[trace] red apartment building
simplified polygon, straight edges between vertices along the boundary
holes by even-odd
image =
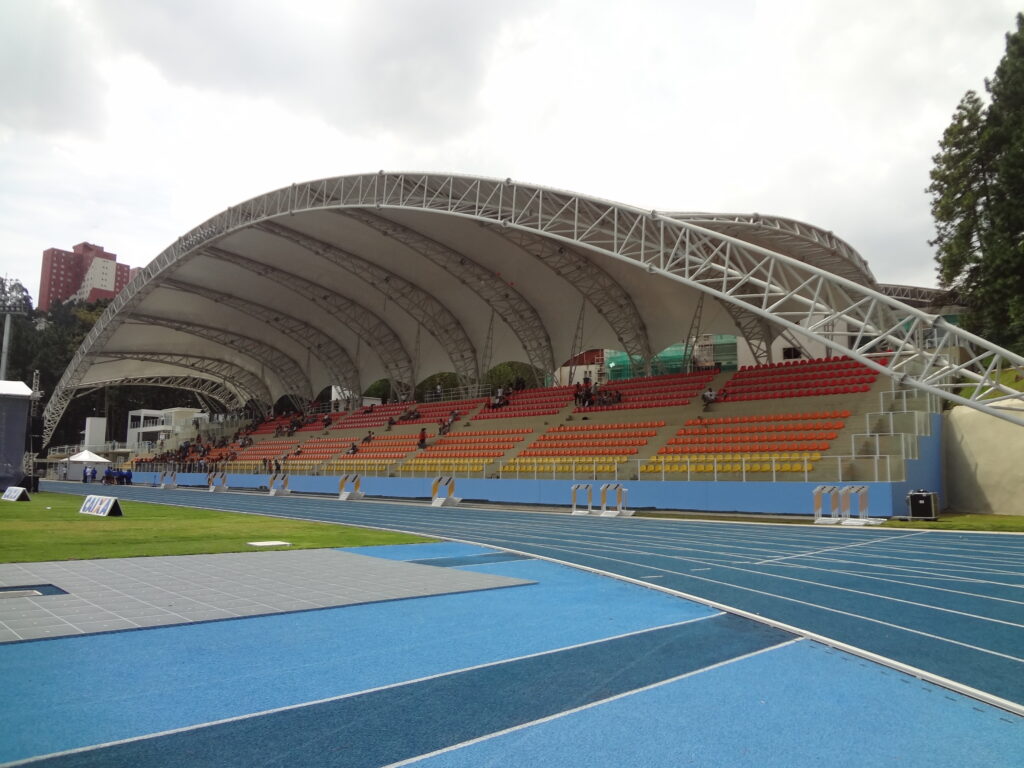
[[[71,252],[55,248],[46,249],[43,253],[38,310],[47,311],[53,303],[74,300],[90,302],[116,296],[129,282],[131,269],[125,264],[118,264],[116,254],[106,252],[102,246],[83,242],[74,246]]]

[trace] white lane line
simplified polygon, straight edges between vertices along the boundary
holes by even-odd
[[[674,683],[687,678],[786,647],[795,643],[804,642],[803,638],[797,638],[782,643],[723,661],[664,680],[544,717],[449,746],[421,755],[385,765],[381,768],[397,768],[414,764],[423,760],[497,738],[501,736],[552,721],[605,704]]]
[[[908,600],[888,595],[779,574],[772,574],[728,564],[719,563],[705,559],[691,558],[680,555],[661,554],[657,557],[689,563],[695,565],[713,565],[733,571],[785,581],[913,606],[981,621],[1007,625],[1013,627],[1020,627],[1024,625],[935,605]],[[601,553],[608,551],[640,555],[651,555],[649,551],[628,546],[628,542],[618,546],[598,545],[588,541],[581,549],[567,549],[563,540],[556,543],[545,541],[541,545],[560,551],[612,560]],[[680,575],[687,575],[707,568],[694,568],[687,572],[665,569],[669,573]],[[648,567],[647,563],[628,561],[622,561],[641,567]],[[508,540],[505,544],[522,545],[522,541]],[[714,583],[729,584],[725,581],[714,581]],[[656,570],[662,570],[654,566],[648,566]],[[761,594],[774,594],[769,591]],[[957,642],[949,638],[948,642]]]
[[[769,558],[751,563],[754,565],[759,565],[777,562],[790,559],[805,557],[811,557],[823,553],[865,546],[873,544],[880,543],[875,539],[872,540],[822,549],[791,555],[773,558]],[[924,532],[915,532],[913,533],[892,537],[889,540],[897,538],[907,538],[920,535]]]
[[[1024,623],[1006,621],[954,609],[863,590],[779,574],[766,573],[732,565],[717,564],[719,568],[810,586],[907,605],[992,623],[1001,624],[1017,628],[1024,628]],[[641,550],[637,550],[626,547],[616,548],[609,547],[606,551],[613,551],[625,554],[640,555],[649,554]],[[628,561],[632,565],[660,570],[656,565]],[[665,569],[670,573],[681,575],[690,575],[686,572]],[[669,556],[662,556],[671,560],[686,560],[688,559]],[[722,581],[716,583],[731,584],[731,582]],[[603,555],[591,553],[595,558]]]
[[[901,572],[893,575],[915,576],[919,578],[932,579],[944,581],[983,584],[1015,590],[1021,589],[1024,585],[960,575],[939,571],[935,569],[901,565],[846,558],[836,558],[828,557],[819,559],[825,563],[837,563],[852,567],[859,567],[884,572]],[[906,559],[901,559],[896,562],[906,562]]]
[[[775,598],[797,604],[820,609],[824,611],[846,616],[948,643],[986,654],[1018,662],[1024,663],[1024,658],[1018,657],[927,632],[896,624],[879,619],[791,597],[715,579],[693,575],[688,573],[608,556],[601,556],[601,559],[633,566],[640,566],[709,583],[727,586],[743,591]],[[679,593],[697,601],[725,609],[724,607],[706,599],[680,592]],[[739,615],[750,616],[750,612],[743,612]],[[655,585],[648,585],[652,588],[663,589]],[[571,554],[578,554],[570,550],[563,550]],[[806,635],[806,631],[795,630]],[[602,573],[600,569],[591,569]],[[764,618],[757,616],[760,621]],[[564,561],[571,565],[571,561]]]
[[[884,573],[878,574],[834,568],[821,568],[806,565],[801,567],[807,570],[825,573],[835,573],[857,578],[907,586],[925,590],[929,590],[968,597],[983,601],[989,601],[1007,603],[1013,605],[1024,605],[1024,601],[959,590],[932,584],[924,584],[904,579],[917,578],[923,578],[920,574],[913,575]]]
[[[772,574],[740,567],[736,564],[719,563],[705,558],[693,558],[678,554],[666,554],[656,555],[663,558],[702,565],[713,565],[744,573],[830,589],[873,598],[906,604],[974,619],[1018,627],[1023,625],[1003,620],[920,602],[907,600],[883,594],[778,574]],[[583,549],[567,550],[564,546],[567,542],[556,539],[557,544],[553,544],[549,538],[537,543],[547,546],[580,554],[602,557],[602,551],[627,552],[631,554],[652,555],[648,550],[627,546],[633,542],[616,541],[617,546],[577,540],[574,542]],[[872,543],[873,540],[829,549],[847,549]],[[916,531],[910,534],[897,535],[891,538],[902,538],[921,535],[925,531]],[[520,545],[524,542],[509,539],[504,544]],[[777,562],[791,557],[781,557],[766,562]],[[827,573],[828,569],[816,569],[807,567],[808,570],[820,570]],[[690,572],[708,569],[694,568]],[[643,566],[643,563],[630,563]]]
[[[46,759],[80,753],[177,734],[284,712],[306,708],[400,687],[528,659],[544,656],[665,629],[681,626],[706,620],[722,615],[721,610],[709,615],[643,629],[561,647],[447,671],[408,680],[387,684],[336,696],[279,707],[153,733],[51,753],[3,764],[4,768],[30,764]]]

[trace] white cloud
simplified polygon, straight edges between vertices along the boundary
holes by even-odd
[[[931,154],[961,95],[993,73],[1017,9],[1004,0],[925,2],[913,0],[674,3],[640,0],[628,4],[578,0],[543,3],[293,0],[175,0],[95,0],[83,3],[10,0],[0,6],[0,55],[10,76],[0,80],[0,267],[36,291],[41,250],[88,240],[102,244],[133,265],[144,265],[178,236],[229,205],[295,181],[378,169],[447,171],[513,178],[663,210],[755,211],[796,218],[830,229],[863,253],[882,282],[933,283],[927,186]]]
[[[0,4],[0,92],[0,126],[42,134],[65,132],[96,134],[101,129],[102,113],[97,103],[101,85],[91,65],[92,51],[91,40],[80,37],[77,21],[65,8],[49,0],[7,0]]]

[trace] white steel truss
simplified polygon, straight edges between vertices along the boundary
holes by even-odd
[[[193,392],[221,403],[228,410],[240,411],[247,406],[255,406],[262,415],[266,412],[262,403],[247,403],[239,399],[238,393],[221,382],[201,377],[189,376],[145,376],[112,379],[105,381],[93,382],[87,387],[75,391],[73,400],[107,386],[146,386],[163,387]]]
[[[238,401],[245,403],[252,401],[264,404],[272,402],[270,391],[264,381],[251,371],[241,366],[220,359],[183,354],[137,351],[125,352],[105,350],[97,356],[97,363],[116,360],[146,361],[176,367],[193,372],[194,377],[200,375],[207,377],[238,393]]]
[[[803,222],[785,218],[756,214],[671,213],[667,216],[766,247],[804,261],[813,261],[815,266],[868,287],[878,287],[866,261],[847,243],[829,232]]]
[[[921,307],[935,307],[952,299],[951,291],[942,289],[890,284],[879,284],[878,288],[884,294],[912,306]]]
[[[299,410],[304,410],[306,404],[313,396],[311,383],[296,361],[282,351],[260,340],[222,329],[210,327],[197,323],[146,314],[134,314],[128,322],[168,328],[214,342],[250,358],[263,368],[268,367],[281,377]]]
[[[516,245],[524,252],[533,256],[573,286],[591,304],[613,329],[623,349],[639,369],[649,373],[652,352],[647,329],[633,299],[614,278],[592,261],[562,242],[554,242],[529,231],[499,226],[491,229]]]
[[[334,382],[338,382],[351,393],[359,390],[358,368],[345,349],[328,336],[308,323],[281,311],[270,309],[264,306],[230,294],[205,287],[173,280],[164,280],[161,286],[200,296],[217,304],[228,306],[262,323],[272,324],[274,328],[306,350],[308,356],[315,355],[328,371]]]
[[[424,290],[400,276],[348,251],[274,222],[265,222],[258,225],[259,229],[291,242],[349,272],[371,286],[385,287],[388,297],[415,319],[426,332],[434,336],[446,352],[461,383],[466,387],[475,384],[479,377],[475,348],[460,321],[440,302]]]
[[[515,333],[533,366],[545,372],[554,370],[555,364],[550,337],[537,311],[521,293],[495,273],[476,262],[470,254],[461,253],[423,234],[364,209],[351,209],[338,213],[359,222],[400,243],[442,268],[462,283],[476,292]]]
[[[871,287],[743,238],[694,223],[708,215],[663,214],[557,190],[494,179],[438,174],[379,173],[322,179],[273,191],[232,207],[205,222],[166,249],[114,299],[82,343],[44,411],[44,438],[47,442],[69,398],[122,319],[154,286],[160,276],[228,234],[256,226],[275,228],[269,221],[304,211],[361,209],[435,212],[517,230],[616,259],[699,290],[845,354],[901,383],[1023,426],[1024,411],[1001,406],[1024,403],[1024,395],[1003,382],[1004,376],[1024,376],[1024,358]],[[465,340],[461,343],[441,331],[439,315],[428,316],[426,302],[415,315],[438,338],[447,337],[449,352],[460,376],[475,380],[476,355],[463,329],[456,324],[452,329]],[[288,229],[286,237],[364,273],[372,281],[381,273],[358,266],[351,255]],[[426,298],[402,294],[408,310]]]
[[[415,382],[413,362],[411,355],[390,325],[366,306],[336,293],[325,291],[323,287],[298,275],[276,267],[254,261],[222,248],[213,247],[205,250],[204,254],[224,261],[288,287],[329,314],[335,317],[358,336],[366,346],[379,356],[391,380],[394,390],[405,396],[412,392]]]

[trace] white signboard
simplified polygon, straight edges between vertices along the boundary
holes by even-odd
[[[118,499],[114,497],[95,495],[88,495],[80,508],[80,513],[88,514],[98,516],[123,516]]]
[[[5,490],[2,496],[2,500],[7,501],[29,501],[30,499],[28,492],[25,488],[13,486]]]

